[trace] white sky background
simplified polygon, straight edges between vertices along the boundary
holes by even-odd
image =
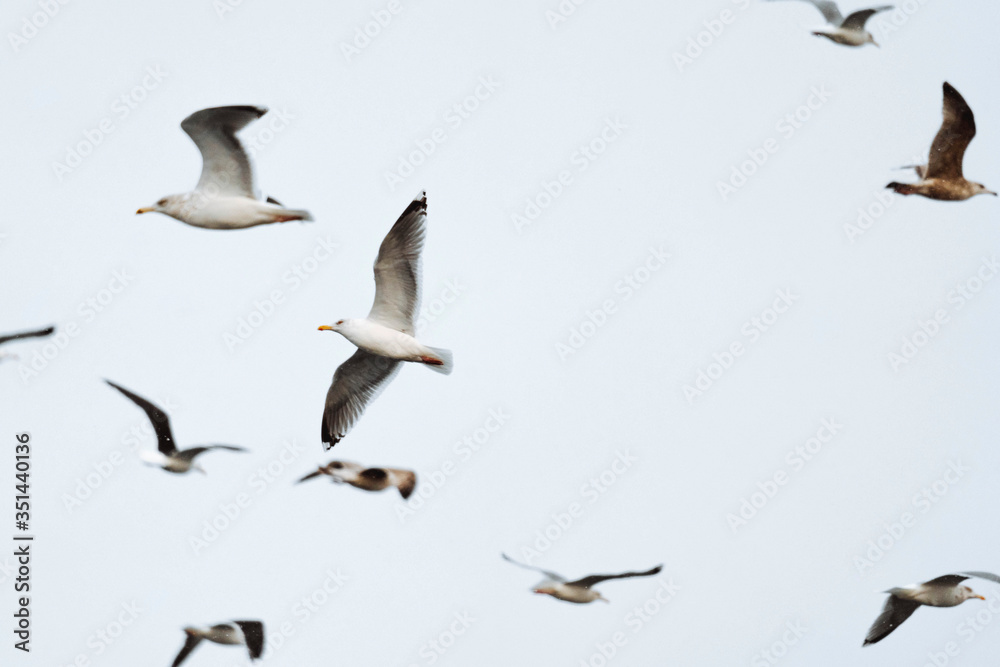
[[[3,39],[4,215],[0,223],[0,331],[76,323],[80,330],[38,376],[23,381],[16,361],[0,364],[6,497],[12,496],[13,434],[33,435],[34,650],[27,658],[3,640],[4,664],[69,665],[81,654],[95,665],[170,664],[187,624],[260,617],[273,634],[287,620],[294,632],[267,665],[428,665],[426,647],[466,611],[475,621],[435,665],[578,665],[620,630],[628,639],[610,665],[747,665],[781,638],[789,621],[808,628],[782,665],[921,665],[954,640],[961,651],[951,664],[986,665],[1000,648],[1000,622],[966,638],[957,626],[987,603],[921,610],[884,642],[862,650],[861,643],[885,598],[875,591],[964,569],[1000,570],[995,446],[1000,281],[990,282],[960,310],[947,296],[998,251],[996,199],[982,196],[960,204],[901,197],[853,244],[843,230],[889,181],[913,178],[892,169],[926,153],[941,120],[941,81],[953,83],[974,109],[980,130],[965,159],[968,177],[1000,188],[997,6],[929,0],[895,33],[875,32],[883,48],[846,49],[809,34],[823,19],[806,3],[587,2],[554,30],[545,18],[557,0],[493,3],[409,2],[361,54],[348,61],[339,48],[386,3],[246,1],[220,19],[210,1],[70,3],[17,52]],[[429,233],[424,256],[424,303],[430,305],[452,279],[462,287],[458,299],[420,333],[425,342],[454,350],[457,370],[448,378],[407,366],[330,456],[323,453],[318,430],[329,378],[353,347],[316,326],[367,313],[373,294],[371,262],[392,223],[417,191],[428,190]],[[257,103],[273,110],[244,133],[257,137],[280,109],[292,118],[256,157],[260,185],[287,206],[310,209],[317,221],[214,233],[134,210],[196,183],[201,158],[178,124],[197,108]],[[680,591],[637,634],[624,619],[658,590],[655,578],[607,583],[600,588],[612,604],[570,605],[529,593],[537,578],[500,560],[501,550],[517,556],[574,501],[584,513],[534,562],[570,576],[663,566]],[[105,376],[170,408],[179,445],[221,442],[247,446],[253,453],[205,455],[208,476],[173,476],[142,465],[123,439],[146,417],[102,381]],[[456,470],[417,514],[401,524],[398,496],[292,480],[331,458],[417,469],[425,482],[450,459]],[[789,473],[788,483],[735,535],[725,517],[778,470]],[[440,126],[448,139],[393,192],[383,174]],[[715,184],[772,136],[780,149],[725,202]],[[746,344],[746,353],[693,404],[682,390],[735,340]],[[941,307],[949,319],[911,362],[894,371],[887,357]],[[253,503],[199,556],[188,541],[241,492]],[[510,219],[565,169],[574,179],[532,225],[518,233]],[[223,338],[275,289],[285,300],[248,341],[231,352]],[[726,8],[736,19],[680,73],[672,56]],[[107,116],[115,129],[61,182],[52,167]],[[812,436],[827,417],[844,427],[801,471],[786,464],[786,453]],[[617,309],[579,351],[562,360],[556,348],[608,298]],[[68,512],[63,496],[116,451],[124,460],[79,508]],[[917,521],[863,576],[854,563],[907,510]],[[791,290],[796,303],[753,344],[740,328],[774,302],[776,290]],[[580,494],[582,485],[611,466],[620,450],[638,459],[595,503]],[[672,256],[627,302],[614,286],[646,261],[651,246]],[[628,126],[582,174],[572,159],[610,119]],[[453,445],[483,425],[493,408],[509,418],[476,455],[464,462]],[[925,513],[911,499],[947,471],[951,460],[970,469]],[[822,85],[831,97],[788,139],[775,126]],[[306,621],[293,610],[337,569],[350,580]],[[444,121],[447,110],[475,92],[482,76],[500,85],[457,129]],[[168,74],[125,119],[111,109],[152,67]],[[298,289],[282,278],[311,255],[320,237],[340,246]],[[96,318],[85,317],[79,305],[105,289],[116,270],[133,279]],[[280,456],[286,440],[303,449],[262,494],[249,478]],[[98,655],[96,635],[133,601],[143,610],[133,624]],[[246,664],[244,652],[206,644],[189,658],[190,666]],[[18,31],[36,2],[6,1],[1,32]],[[45,340],[4,346],[29,361]],[[4,580],[0,614],[12,614],[14,593]],[[1000,587],[976,581],[978,592],[1000,596]]]

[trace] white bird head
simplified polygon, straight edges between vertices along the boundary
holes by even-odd
[[[865,31],[865,43],[870,43],[880,48],[880,46],[877,42],[871,32]]]
[[[980,183],[973,183],[974,189],[973,196],[980,194],[986,194],[995,196],[999,196],[997,192],[990,190],[984,185]]]
[[[966,586],[962,586],[960,590],[960,596],[962,601],[973,599],[977,599],[984,600],[987,599],[983,596],[974,592],[970,587]]]
[[[172,215],[179,212],[183,203],[183,195],[170,195],[160,199],[152,206],[139,208],[136,212],[137,215],[152,212],[162,213],[168,215]]]
[[[343,334],[346,329],[352,324],[352,320],[348,319],[342,319],[331,325],[323,325],[318,327],[318,330],[323,331],[332,331]]]

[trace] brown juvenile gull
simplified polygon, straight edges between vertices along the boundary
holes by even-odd
[[[971,571],[957,574],[944,575],[921,584],[892,588],[886,591],[889,595],[882,612],[871,627],[864,641],[863,646],[879,642],[892,632],[910,616],[919,606],[950,607],[956,606],[969,599],[986,600],[967,586],[959,586],[960,583],[971,577],[980,578],[1000,583],[1000,577],[992,573]]]
[[[337,368],[327,395],[321,430],[322,440],[327,451],[341,440],[360,417],[368,403],[378,395],[398,371],[402,361],[421,363],[432,370],[446,375],[451,373],[453,367],[451,351],[425,346],[414,338],[414,319],[419,309],[420,275],[420,257],[426,230],[426,192],[421,192],[406,208],[383,240],[374,264],[375,290],[374,303],[366,319],[339,319],[335,324],[320,326],[319,330],[334,331],[341,334],[359,349]]]
[[[182,121],[181,127],[196,144],[203,158],[203,170],[194,191],[166,196],[151,206],[138,209],[137,214],[156,212],[165,214],[192,226],[218,230],[239,229],[270,223],[313,219],[308,211],[288,209],[272,198],[263,199],[256,186],[254,172],[249,156],[236,135],[238,131],[267,112],[267,108],[252,106],[228,106],[199,110]]]
[[[20,332],[12,334],[0,335],[0,345],[12,341],[37,337],[46,337],[52,334],[55,330],[55,326],[50,326],[43,329]],[[7,358],[14,359],[18,359],[17,355],[10,353],[6,353],[0,352],[0,362]]]
[[[324,475],[330,477],[333,483],[346,483],[357,488],[369,491],[381,491],[390,487],[396,487],[403,499],[407,499],[412,493],[416,484],[416,476],[414,472],[408,470],[388,468],[366,468],[356,463],[345,461],[332,461],[325,466],[319,466],[318,470],[307,475],[298,480],[299,483]]]
[[[584,604],[597,600],[610,602],[599,593],[591,587],[606,580],[623,578],[653,576],[662,570],[662,564],[644,572],[628,572],[620,574],[606,575],[591,575],[572,581],[568,581],[563,577],[553,572],[521,563],[502,553],[504,559],[523,568],[538,571],[545,575],[546,579],[541,582],[532,589],[535,594],[547,594],[557,599],[573,603]]]
[[[879,46],[870,32],[865,29],[865,25],[869,18],[876,13],[893,9],[895,6],[888,5],[856,11],[844,18],[841,13],[836,3],[830,0],[805,0],[817,7],[827,21],[834,28],[813,31],[812,35],[825,37],[839,44],[854,47],[862,46],[869,43]]]
[[[264,627],[262,622],[258,621],[241,620],[207,627],[187,627],[183,629],[187,636],[184,645],[172,664],[172,667],[178,667],[199,644],[204,639],[218,644],[229,645],[246,645],[251,661],[261,658],[264,648]]]
[[[980,183],[969,181],[963,176],[963,161],[965,152],[976,133],[974,114],[964,99],[954,87],[946,81],[943,85],[943,122],[931,146],[928,164],[913,167],[921,181],[913,184],[891,182],[886,187],[902,195],[916,194],[933,199],[949,201],[962,201],[979,194],[998,195]]]
[[[169,472],[183,474],[193,469],[207,475],[203,468],[194,462],[195,458],[204,452],[216,449],[245,452],[245,448],[228,445],[216,444],[200,446],[179,451],[175,446],[167,414],[160,408],[151,402],[109,380],[104,381],[130,399],[144,411],[152,424],[158,441],[158,452],[140,452],[139,456],[145,463],[158,466]]]

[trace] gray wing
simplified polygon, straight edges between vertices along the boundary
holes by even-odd
[[[239,627],[243,634],[246,645],[248,649],[251,660],[255,660],[261,657],[264,647],[264,626],[262,622],[256,621],[239,620],[233,622]]]
[[[172,664],[172,667],[178,667],[197,646],[201,641],[201,637],[188,634],[184,645],[176,657]]]
[[[236,135],[238,131],[267,112],[267,108],[252,106],[229,106],[204,109],[196,112],[182,120],[181,127],[192,139],[200,150],[203,160],[203,168],[196,190],[214,193],[257,198],[253,169],[248,155]]]
[[[913,614],[921,604],[917,602],[898,598],[891,594],[886,602],[882,612],[870,628],[862,646],[876,643],[882,640]]]
[[[175,457],[187,461],[191,461],[197,456],[204,452],[217,449],[221,449],[231,451],[246,452],[245,448],[236,446],[215,444],[217,445],[210,445],[195,447],[179,451],[175,455]]]
[[[37,337],[45,337],[51,335],[55,330],[54,326],[50,326],[40,330],[27,331],[0,336],[0,345],[8,342],[14,340]]]
[[[426,193],[422,192],[408,206],[397,220],[382,242],[373,268],[376,285],[376,292],[373,306],[368,315],[368,319],[413,336],[414,319],[419,308],[420,256],[425,236],[427,212]]]
[[[644,572],[628,572],[620,574],[606,575],[591,575],[572,582],[566,582],[570,585],[579,586],[585,588],[589,588],[605,580],[625,578],[636,577],[652,576],[659,573],[662,569],[662,564]]]
[[[843,22],[843,18],[835,2],[828,0],[804,0],[815,6],[823,15],[827,22],[836,26],[840,26]]]
[[[368,403],[375,398],[398,371],[400,362],[389,358],[375,355],[360,349],[337,368],[327,395],[322,422],[322,440],[326,445],[327,450],[333,447],[342,439],[361,416]]]
[[[523,568],[539,572],[543,574],[550,579],[557,582],[565,582],[565,578],[558,574],[553,572],[519,562],[502,553],[502,557],[509,562]]]
[[[856,11],[849,15],[843,22],[840,27],[851,30],[864,30],[866,23],[872,15],[884,11],[892,10],[894,6],[881,6],[879,7]]]
[[[926,174],[926,178],[963,179],[963,162],[966,149],[976,134],[974,115],[971,109],[955,88],[945,81],[943,85],[943,122],[932,144]]]
[[[158,450],[165,455],[170,456],[178,453],[174,442],[167,414],[160,408],[146,399],[110,381],[105,379],[106,383],[119,391],[143,409],[152,424],[158,440]]]
[[[969,577],[974,577],[983,579],[991,581],[995,583],[1000,583],[1000,576],[991,573],[978,571],[970,571],[961,573],[962,575],[966,575]]]

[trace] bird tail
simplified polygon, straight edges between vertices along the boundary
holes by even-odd
[[[897,193],[903,195],[910,195],[916,193],[912,185],[896,182],[892,182],[886,185],[886,189],[893,189]]]
[[[282,217],[287,219],[289,221],[297,220],[302,221],[313,221],[313,217],[309,211],[300,209],[285,209],[282,213]]]
[[[430,369],[436,372],[448,375],[453,371],[453,356],[450,350],[439,348],[427,347],[426,349],[432,353],[434,357],[426,357],[423,363]]]

